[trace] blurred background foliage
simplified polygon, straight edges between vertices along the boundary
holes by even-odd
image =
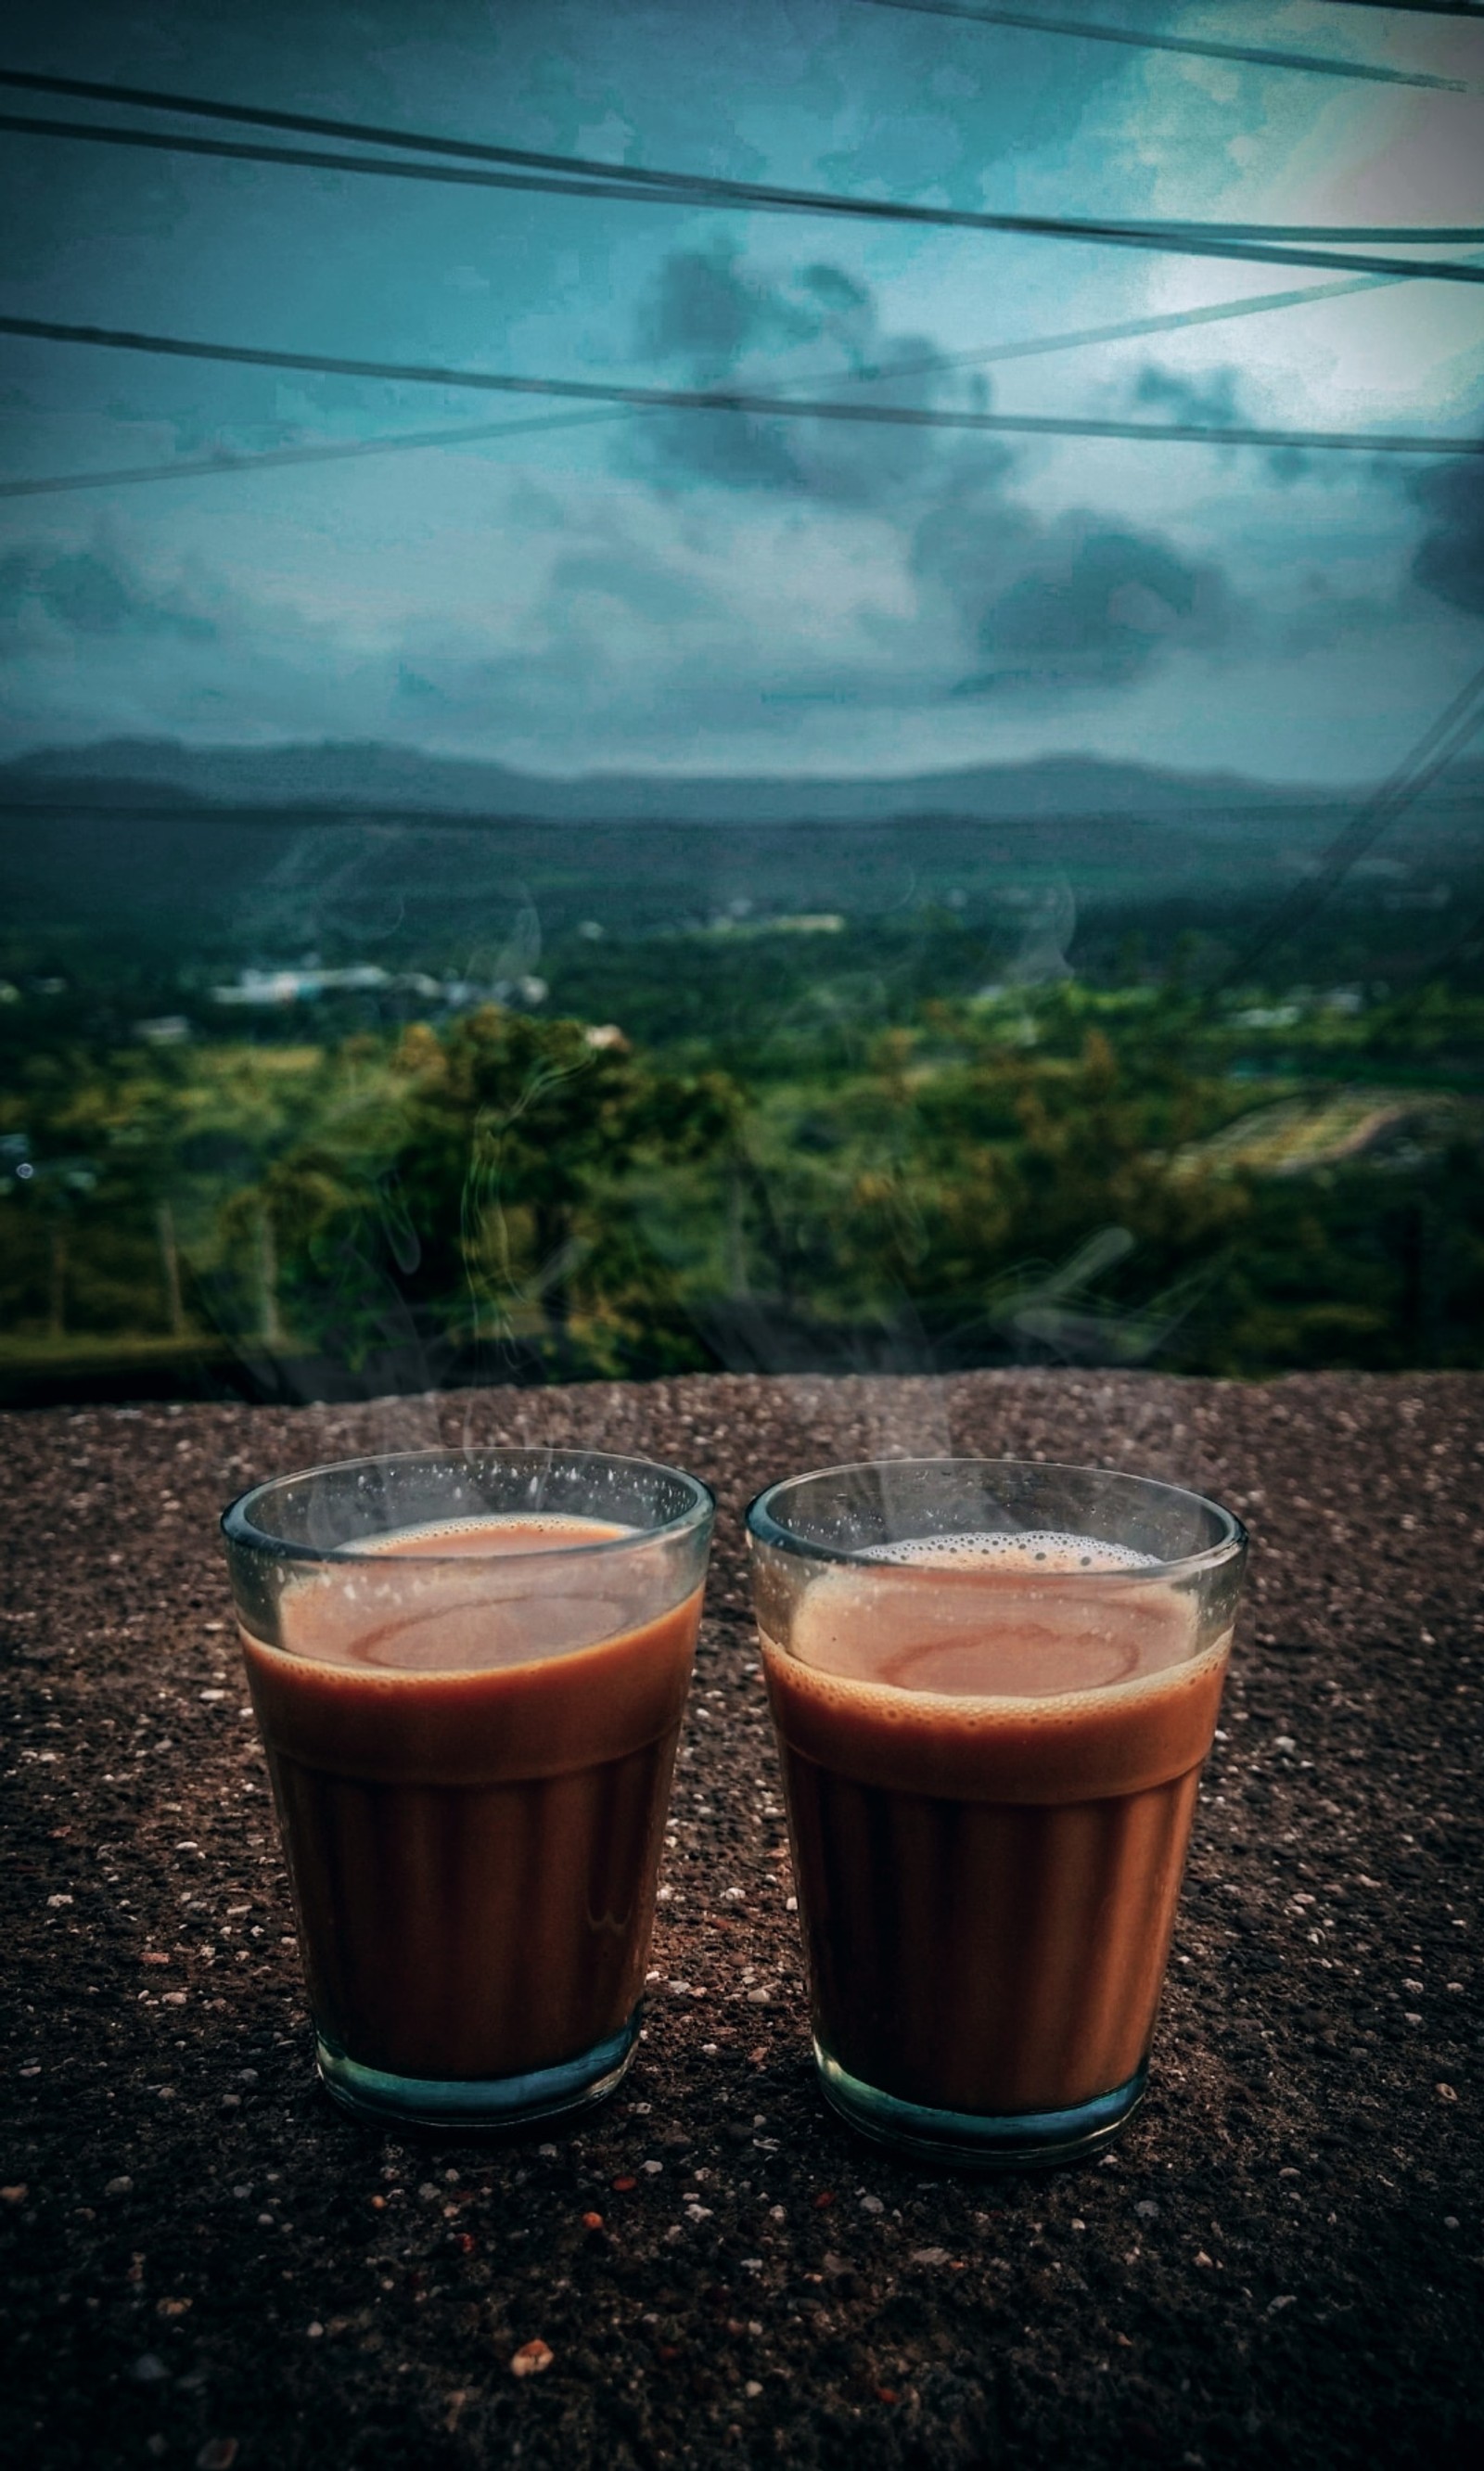
[[[16,974],[0,1018],[0,1377],[11,1399],[227,1386],[265,1396],[424,1388],[445,1380],[648,1375],[687,1367],[922,1369],[975,1362],[1143,1363],[1243,1377],[1299,1367],[1484,1364],[1484,1000],[1471,985],[1473,956],[1411,982],[1213,984],[1209,949],[1178,921],[1160,944],[1092,936],[1093,967],[994,978],[993,937],[931,902],[909,921],[760,919],[725,931],[557,936],[527,1000],[312,986],[224,1024],[201,1003],[124,1024],[118,1003],[181,1000],[178,972],[114,991],[112,1015],[70,975]]]

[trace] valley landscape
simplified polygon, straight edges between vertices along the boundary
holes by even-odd
[[[298,1396],[693,1368],[928,1367],[1022,1361],[1136,1363],[1247,1377],[1297,1365],[1476,1364],[1484,1359],[1484,1019],[1480,767],[1458,765],[1333,883],[1324,866],[1358,802],[1242,782],[1067,760],[893,781],[548,780],[375,747],[199,751],[149,741],[35,756],[0,773],[5,926],[0,953],[0,1382],[11,1400],[145,1390]]]

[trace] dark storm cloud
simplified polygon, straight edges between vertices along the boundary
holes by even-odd
[[[1231,637],[1238,607],[1223,571],[1213,562],[1189,559],[1166,536],[1117,524],[1087,510],[1071,511],[1047,523],[998,497],[970,504],[952,500],[923,519],[915,535],[911,562],[920,579],[945,596],[956,613],[975,668],[956,689],[959,694],[984,693],[1003,684],[1050,684],[1061,680],[1114,688],[1134,682],[1174,649],[1213,650]]]
[[[822,306],[844,317],[872,313],[869,290],[836,267],[821,262],[805,269],[801,280]]]
[[[1180,422],[1224,427],[1234,426],[1243,417],[1237,398],[1237,373],[1228,365],[1199,376],[1189,376],[1150,362],[1143,366],[1132,391],[1137,406],[1157,406]]]
[[[1422,475],[1414,483],[1413,493],[1432,521],[1412,560],[1412,580],[1438,599],[1473,615],[1484,616],[1484,462],[1464,460],[1443,464]]]
[[[35,642],[38,635],[55,634],[80,639],[169,637],[200,643],[214,641],[218,624],[182,586],[153,587],[106,545],[87,549],[62,552],[35,547],[16,549],[0,560],[0,640],[15,649]]]
[[[655,358],[685,360],[699,383],[714,383],[732,372],[748,351],[811,340],[821,330],[822,315],[789,301],[782,292],[760,281],[739,266],[736,249],[723,243],[710,248],[673,251],[666,258],[642,317],[642,340]]]
[[[1247,422],[1260,426],[1260,415],[1240,398],[1240,371],[1227,365],[1202,373],[1184,373],[1153,362],[1145,364],[1130,390],[1130,402],[1137,411],[1152,405],[1167,414],[1172,423],[1229,428]],[[1322,474],[1324,459],[1290,446],[1269,451],[1262,459],[1268,478],[1285,487],[1315,476],[1316,460]],[[1220,450],[1229,456],[1246,450]]]
[[[934,348],[920,339],[886,339],[881,334],[871,291],[836,266],[819,261],[782,280],[770,280],[740,260],[736,246],[720,240],[708,247],[676,250],[666,256],[640,317],[641,341],[654,358],[682,365],[692,384],[721,384],[760,353],[779,355],[798,346],[813,346],[810,365],[825,383],[841,368],[859,372],[901,357],[908,347],[916,359],[936,360]]]
[[[872,293],[843,270],[822,261],[777,279],[744,264],[732,245],[721,241],[708,248],[677,250],[667,256],[640,319],[640,341],[647,353],[685,385],[849,393],[866,373],[887,383],[893,371],[910,372],[914,401],[932,402],[942,387],[942,357],[925,337],[883,333]],[[897,499],[943,459],[944,448],[930,433],[840,427],[835,424],[735,414],[679,412],[655,415],[626,436],[619,452],[631,468],[667,489],[698,484],[869,506]]]
[[[1229,588],[1219,567],[1190,561],[1160,535],[1099,527],[1097,518],[1072,513],[1043,532],[1030,564],[984,612],[978,626],[980,645],[988,659],[1018,673],[1054,677],[1076,675],[1104,684],[1121,684],[1142,674],[1162,653],[1177,647],[1209,648],[1221,642],[1230,630],[1232,608]]]
[[[1192,559],[1161,532],[1083,509],[1045,519],[1010,495],[1018,459],[1004,445],[920,431],[841,430],[829,424],[680,413],[645,423],[627,450],[663,487],[702,484],[803,497],[883,515],[902,531],[913,577],[948,617],[968,671],[954,694],[1068,680],[1116,689],[1141,678],[1174,649],[1213,649],[1233,633],[1237,601],[1223,571],[1214,561]],[[694,384],[781,385],[807,369],[815,384],[840,393],[860,373],[911,372],[911,400],[930,401],[962,380],[920,338],[883,333],[872,294],[837,267],[820,263],[782,279],[762,276],[729,247],[674,252],[666,262],[643,325],[646,343]],[[1149,364],[1134,385],[1138,402],[1165,406],[1178,418],[1230,424],[1237,415],[1236,373],[1226,369],[1194,379]],[[977,373],[967,381],[987,401],[987,387]]]

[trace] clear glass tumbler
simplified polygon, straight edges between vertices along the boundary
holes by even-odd
[[[657,1464],[584,1451],[493,1448],[400,1454],[328,1466],[264,1483],[234,1503],[223,1523],[247,1675],[283,1832],[322,2079],[333,2095],[361,2114],[437,2125],[499,2126],[575,2109],[613,2090],[634,2051],[666,1807],[701,1606],[715,1503],[697,1479]]]
[[[1142,2098],[1203,1761],[1216,1722],[1245,1557],[1246,1535],[1233,1515],[1191,1493],[1128,1475],[1015,1461],[940,1460],[870,1463],[801,1476],[765,1491],[748,1512],[757,1615],[781,1759],[810,1980],[816,2066],[827,2101],[865,2134],[936,2161],[1018,2168],[1080,2156],[1116,2133]]]

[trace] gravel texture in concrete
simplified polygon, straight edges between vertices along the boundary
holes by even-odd
[[[0,2028],[6,2349],[0,2432],[16,2465],[412,2466],[768,2463],[968,2471],[972,2465],[1427,2465],[1483,2453],[1478,1811],[1484,1379],[1319,1376],[1251,1387],[1131,1375],[979,1374],[939,1381],[705,1377],[290,1411],[220,1406],[35,1412],[3,1416],[6,1995]],[[814,2095],[777,1772],[747,1610],[741,1509],[774,1475],[868,1454],[951,1450],[1087,1461],[1178,1478],[1237,1507],[1256,1539],[1246,1615],[1199,1817],[1147,2105],[1105,2160],[1039,2178],[933,2177],[854,2142]],[[709,1606],[676,1782],[641,2057],[614,2102],[575,2124],[500,2145],[387,2136],[340,2115],[317,2087],[281,1857],[235,1651],[215,1515],[251,1480],[315,1460],[442,1439],[577,1441],[676,1460],[709,1479],[722,1501]]]

